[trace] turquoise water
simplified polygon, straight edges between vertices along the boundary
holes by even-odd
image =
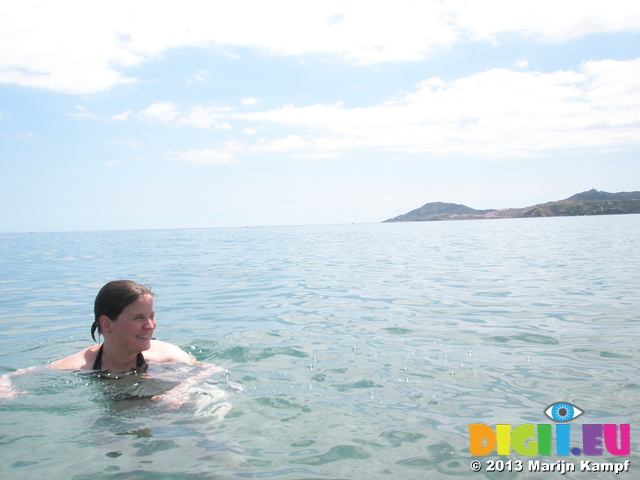
[[[634,479],[640,470],[640,442],[635,432],[640,422],[640,215],[358,225],[117,232],[0,234],[0,374],[42,365],[91,345],[92,300],[105,281],[126,277],[152,286],[156,294],[157,338],[180,345],[201,360],[223,366],[228,373],[210,378],[192,390],[190,402],[173,411],[147,399],[195,372],[192,367],[152,366],[148,377],[107,383],[78,373],[40,369],[15,379],[16,388],[27,393],[0,405],[0,478],[35,479],[236,479],[240,478],[325,479],[540,478],[541,473],[486,473],[486,460],[529,460],[521,455],[479,457],[485,468],[478,474],[470,470],[469,423],[499,424],[552,423],[542,412],[549,404],[567,400],[586,412],[575,423],[631,423],[631,456],[620,459],[606,454],[597,461],[631,460],[631,472],[619,476]],[[577,472],[561,478],[612,478],[612,474]],[[553,455],[542,460],[577,462],[584,458]]]

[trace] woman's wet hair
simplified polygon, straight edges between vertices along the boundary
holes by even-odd
[[[103,286],[96,297],[94,304],[94,309],[95,319],[91,329],[91,336],[96,342],[95,332],[102,333],[100,327],[99,318],[104,315],[112,320],[116,320],[123,310],[134,302],[140,297],[144,295],[153,295],[153,293],[149,288],[129,280],[112,281]]]

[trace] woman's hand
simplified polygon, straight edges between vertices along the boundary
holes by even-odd
[[[25,392],[19,392],[15,390],[11,382],[11,376],[23,373],[28,370],[20,370],[13,373],[3,375],[0,379],[0,399],[10,400],[18,396],[27,393]]]
[[[190,396],[187,392],[181,389],[177,390],[181,387],[179,386],[163,394],[152,397],[151,400],[159,403],[166,407],[167,410],[175,410],[181,407],[185,403],[189,400]]]
[[[152,397],[151,400],[159,402],[169,410],[174,410],[179,408],[190,399],[189,389],[199,383],[206,378],[217,373],[222,374],[225,370],[222,368],[212,364],[199,364],[201,367],[201,371],[194,375],[188,378],[183,382],[167,392],[163,394]]]

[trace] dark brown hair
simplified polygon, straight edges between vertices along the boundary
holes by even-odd
[[[150,289],[133,281],[127,280],[112,281],[103,286],[96,297],[94,304],[94,309],[95,319],[91,329],[91,337],[96,340],[95,334],[96,330],[101,334],[99,318],[104,315],[113,321],[121,314],[123,310],[134,302],[142,295],[153,295]]]

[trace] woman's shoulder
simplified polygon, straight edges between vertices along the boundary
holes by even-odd
[[[170,343],[157,340],[152,340],[150,349],[146,351],[142,352],[145,358],[150,361],[157,363],[165,363],[178,362],[190,364],[195,364],[196,362],[194,357],[177,346]]]
[[[50,368],[64,370],[91,369],[95,361],[99,349],[99,345],[94,345],[83,350],[75,354],[57,361],[53,362],[49,365]]]

